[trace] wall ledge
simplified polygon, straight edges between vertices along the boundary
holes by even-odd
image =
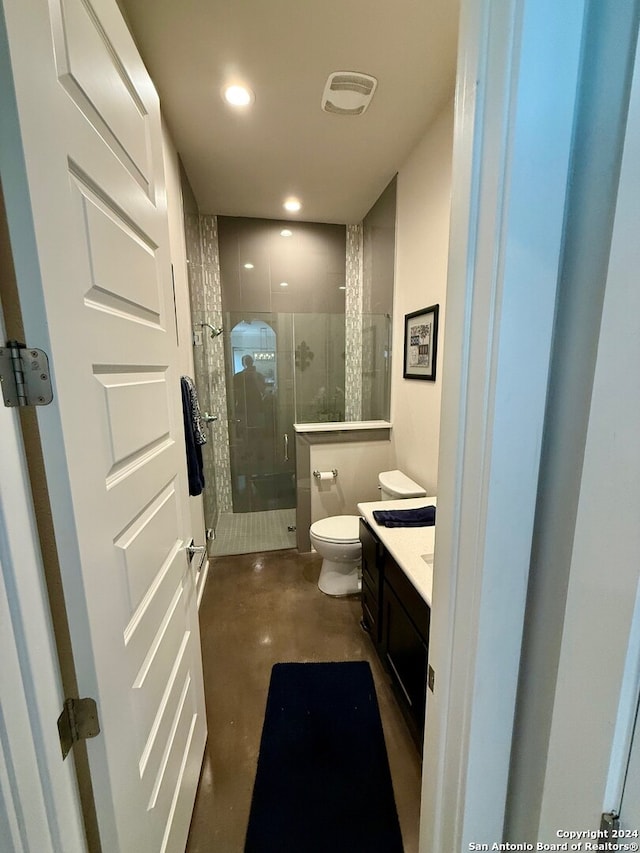
[[[359,430],[392,429],[392,423],[388,421],[379,420],[377,421],[360,421],[338,422],[304,423],[294,423],[293,427],[296,433],[308,433],[339,432]]]

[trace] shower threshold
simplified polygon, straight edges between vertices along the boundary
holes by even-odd
[[[287,509],[240,513],[222,513],[218,521],[215,540],[210,543],[209,552],[211,556],[217,556],[296,548],[296,535],[295,531],[296,515],[295,508]]]

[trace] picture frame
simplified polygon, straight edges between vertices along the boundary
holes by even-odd
[[[438,325],[439,304],[431,306],[405,315],[404,344],[404,363],[403,378],[436,381]]]

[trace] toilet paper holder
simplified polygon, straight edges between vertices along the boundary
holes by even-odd
[[[314,478],[321,480],[333,479],[337,478],[338,474],[337,468],[330,471],[324,471],[314,470],[313,473]]]

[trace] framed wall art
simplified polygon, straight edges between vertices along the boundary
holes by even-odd
[[[439,304],[405,315],[404,352],[404,366],[403,377],[409,379],[419,379],[432,381],[436,380],[438,320]]]

